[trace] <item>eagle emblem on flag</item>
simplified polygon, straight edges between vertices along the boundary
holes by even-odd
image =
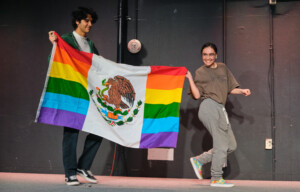
[[[102,86],[96,88],[95,95],[93,90],[90,90],[90,94],[93,99],[95,105],[96,105],[98,110],[102,116],[107,122],[111,126],[119,125],[120,126],[133,121],[133,118],[138,114],[140,106],[143,104],[141,100],[136,103],[136,106],[134,106],[136,94],[133,86],[131,82],[123,76],[118,75],[112,78],[102,80]],[[94,101],[96,99],[97,103]]]

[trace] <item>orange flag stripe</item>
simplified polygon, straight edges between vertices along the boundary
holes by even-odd
[[[78,60],[69,56],[69,54],[67,54],[65,50],[58,47],[56,47],[56,52],[53,61],[54,61],[68,65],[69,65],[76,71],[80,73],[85,77],[87,78],[89,69],[90,69],[91,65]]]
[[[182,88],[183,86],[185,75],[180,75],[176,76],[172,75],[163,75],[152,74],[148,75],[146,88],[149,89],[155,89],[170,90],[178,88]]]

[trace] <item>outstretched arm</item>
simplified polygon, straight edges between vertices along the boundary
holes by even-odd
[[[187,70],[186,78],[189,80],[191,92],[193,96],[195,99],[199,99],[200,97],[200,93],[194,82],[193,78],[190,72],[188,71]]]
[[[237,88],[233,89],[230,93],[231,94],[243,94],[245,96],[249,96],[251,93],[250,89],[244,89]]]

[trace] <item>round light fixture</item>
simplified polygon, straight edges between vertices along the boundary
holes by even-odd
[[[133,39],[129,41],[128,44],[128,49],[130,53],[138,53],[141,49],[142,45],[141,47],[141,43],[140,41],[136,39]]]

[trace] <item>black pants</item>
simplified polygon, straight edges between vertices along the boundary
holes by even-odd
[[[63,141],[62,145],[63,151],[63,163],[65,171],[65,175],[68,177],[74,175],[76,175],[76,168],[90,170],[93,161],[102,141],[102,137],[97,136],[92,134],[87,135],[85,142],[83,151],[79,159],[78,164],[77,161],[77,153],[76,155],[77,147],[77,142],[78,138],[79,130],[74,129],[72,128],[64,127]]]

